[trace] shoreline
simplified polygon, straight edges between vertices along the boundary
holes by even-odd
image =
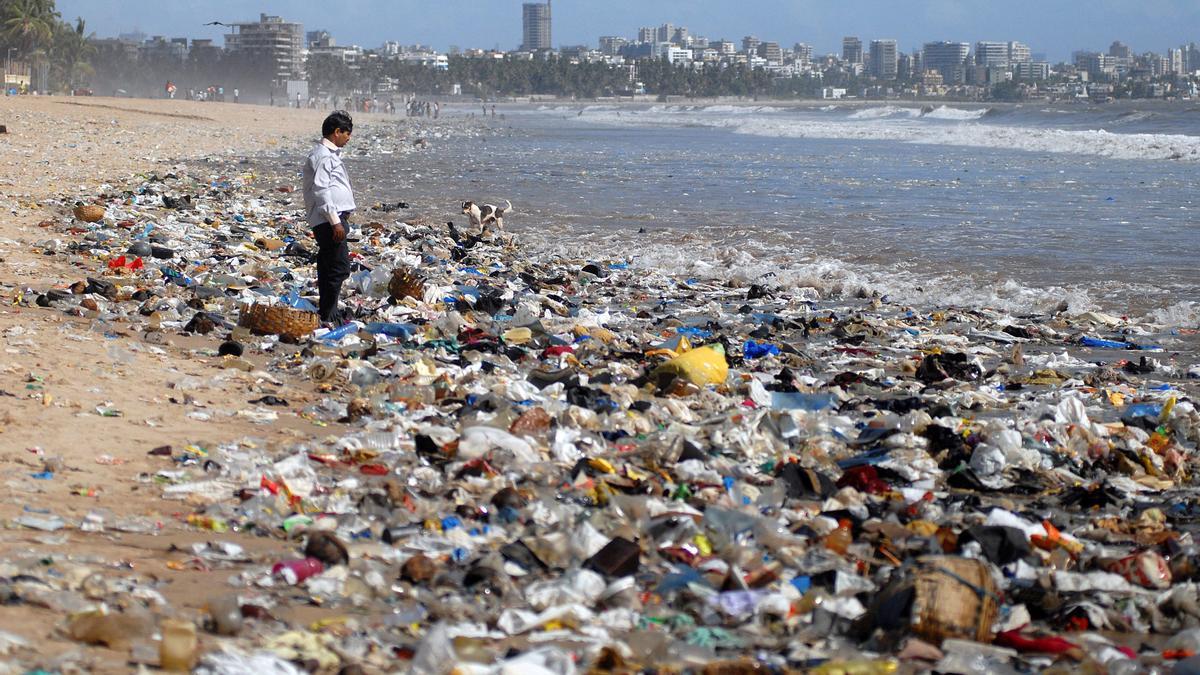
[[[517,240],[455,241],[436,215],[404,219],[363,206],[367,237],[355,250],[371,270],[343,302],[359,310],[364,330],[336,341],[302,340],[299,346],[237,334],[247,351],[240,359],[215,354],[233,326],[200,335],[181,335],[199,313],[234,324],[239,301],[272,299],[313,272],[266,239],[305,241],[294,174],[241,177],[253,153],[298,146],[325,113],[295,110],[276,118],[254,108],[233,128],[207,116],[212,104],[165,102],[96,113],[73,107],[43,125],[40,156],[19,123],[0,141],[24,148],[29,165],[9,186],[33,198],[3,197],[21,215],[0,229],[7,303],[0,316],[7,351],[0,388],[14,395],[0,442],[12,497],[0,506],[0,563],[36,573],[47,556],[64,570],[48,609],[25,586],[0,617],[33,644],[9,656],[28,668],[79,652],[88,669],[121,670],[136,649],[85,647],[60,633],[87,577],[126,578],[167,597],[150,611],[203,625],[212,600],[236,592],[241,613],[261,616],[237,638],[200,633],[201,652],[228,645],[248,652],[286,634],[309,642],[299,652],[329,672],[350,664],[372,672],[465,659],[502,663],[511,649],[555,663],[592,663],[604,647],[642,641],[664,663],[734,662],[765,653],[773,666],[794,666],[776,629],[808,653],[832,654],[817,621],[841,625],[878,590],[874,577],[905,572],[878,561],[878,546],[905,557],[927,553],[928,541],[917,534],[932,522],[959,532],[983,522],[983,506],[1049,518],[1073,540],[1095,535],[1091,514],[1038,506],[1022,490],[1032,484],[1048,496],[1094,481],[1145,500],[1190,492],[1197,440],[1196,383],[1172,354],[1081,343],[1081,336],[1123,337],[1149,347],[1142,325],[1097,313],[1015,317],[996,311],[892,305],[877,298],[837,297],[818,303],[801,290],[724,279],[688,280],[661,270],[626,269],[622,260],[529,254]],[[301,556],[304,529],[340,536],[350,560],[294,589],[270,581],[273,562]],[[125,221],[156,222],[167,246],[182,283],[163,283],[158,270],[109,272],[107,267],[138,235]],[[679,338],[724,348],[731,374],[710,381],[660,367],[670,356],[687,353]],[[835,481],[867,455],[890,489],[855,481],[831,490],[790,481],[779,469],[794,461]],[[1149,454],[1140,428],[1119,422],[1134,402],[1158,407],[1168,434],[1163,453]],[[36,296],[91,276],[127,288],[51,301],[55,309],[37,308]],[[854,556],[872,568],[869,576],[824,545],[840,518],[855,518]],[[80,226],[56,198],[101,197],[111,212],[97,227]],[[395,148],[416,123],[396,116],[399,125],[356,125],[356,141]],[[389,302],[392,267],[416,267],[425,284]],[[634,544],[633,567],[605,563],[599,552],[619,539]],[[833,610],[803,606],[800,577],[825,593]],[[10,527],[31,515],[64,519],[59,531]],[[836,604],[830,571],[864,585]],[[106,532],[82,532],[77,524],[103,509]],[[669,591],[659,583],[681,568],[698,574]],[[139,604],[106,587],[94,593],[113,606]],[[188,208],[167,209],[160,196],[194,195]],[[283,530],[284,512],[300,504],[300,529]],[[216,551],[204,544],[227,541],[245,547],[245,554]],[[1094,548],[1130,549],[1124,540],[1087,539]],[[695,631],[703,628],[722,645],[699,647]],[[947,482],[968,473],[992,488]],[[312,378],[323,360],[335,369],[332,378]],[[1101,563],[1087,555],[1075,569],[1099,570]],[[1140,472],[1117,449],[1150,462]],[[370,322],[388,323],[393,334],[366,331]],[[274,494],[283,480],[298,502]],[[750,342],[777,348],[753,357]],[[286,398],[285,407],[249,401]],[[146,454],[169,443],[169,455]],[[38,164],[57,151],[59,164]]]

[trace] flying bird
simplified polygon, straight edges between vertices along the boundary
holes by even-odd
[[[212,25],[224,26],[228,27],[230,25],[219,21],[212,21],[214,22],[210,22],[203,24],[206,26],[214,26]]]

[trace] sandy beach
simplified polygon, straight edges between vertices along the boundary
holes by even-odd
[[[176,335],[153,351],[121,324],[99,325],[90,317],[68,317],[61,312],[16,306],[13,301],[26,288],[62,287],[94,273],[37,252],[35,242],[59,236],[38,223],[70,221],[69,211],[43,202],[67,193],[85,199],[99,195],[108,179],[122,180],[133,174],[167,173],[178,160],[233,159],[314,135],[325,113],[231,104],[96,98],[30,97],[0,97],[0,123],[5,123],[2,200],[7,216],[0,225],[2,307],[0,324],[5,352],[0,362],[0,387],[5,403],[0,409],[0,458],[6,478],[0,520],[51,509],[62,518],[79,519],[93,509],[140,516],[163,524],[159,536],[116,535],[92,536],[72,530],[48,543],[33,530],[0,529],[0,558],[9,559],[20,551],[36,551],[62,560],[95,558],[121,564],[135,575],[167,581],[163,592],[174,606],[199,609],[211,592],[212,572],[194,569],[187,554],[169,550],[207,539],[204,533],[185,527],[180,516],[190,510],[183,502],[166,502],[146,477],[164,466],[147,452],[162,445],[211,447],[251,436],[268,443],[301,438],[314,432],[293,422],[266,426],[232,418],[215,425],[187,417],[194,406],[172,404],[183,397],[171,384],[187,377],[210,378],[215,374],[231,375],[224,387],[197,392],[197,405],[225,406],[273,392],[299,402],[312,393],[256,381],[243,371],[222,370],[214,357],[199,356],[195,350],[212,346],[211,340]],[[33,642],[44,656],[60,656],[82,648],[55,631],[64,613],[28,606],[0,607],[0,623]],[[84,658],[96,672],[125,672],[125,654],[96,647]],[[237,536],[249,550],[282,549],[281,541]],[[52,480],[36,480],[48,458],[61,466]],[[121,412],[119,417],[100,417],[97,406]]]

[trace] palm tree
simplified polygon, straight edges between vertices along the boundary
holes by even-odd
[[[86,35],[84,19],[78,17],[74,27],[67,23],[59,23],[51,53],[52,62],[59,76],[60,83],[67,90],[75,88],[79,77],[90,75],[92,71],[90,60],[97,50],[91,42],[95,34]]]
[[[26,56],[39,49],[47,47],[54,37],[58,16],[53,0],[5,0],[0,8],[0,17],[4,21],[0,26],[0,31],[6,43],[17,48]]]

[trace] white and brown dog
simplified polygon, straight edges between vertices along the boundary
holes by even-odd
[[[497,230],[504,230],[503,217],[514,209],[511,202],[506,199],[506,207],[499,207],[489,204],[478,205],[471,201],[462,202],[462,213],[468,215],[471,226],[480,228],[481,232],[486,231],[488,227],[494,225]]]

